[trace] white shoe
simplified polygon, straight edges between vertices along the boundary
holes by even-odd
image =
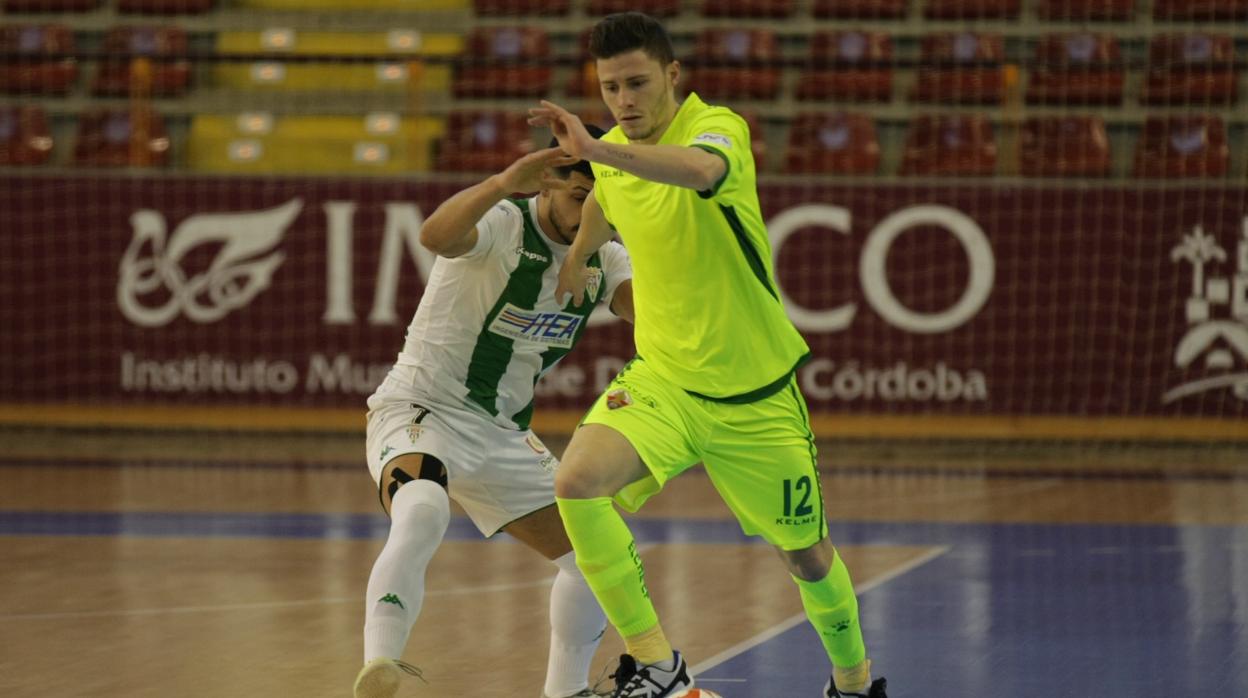
[[[359,672],[354,683],[354,698],[393,698],[396,694],[405,673],[423,680],[420,669],[403,661],[386,658],[378,658],[367,663]]]

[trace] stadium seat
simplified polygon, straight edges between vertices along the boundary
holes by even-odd
[[[52,152],[53,142],[44,110],[36,106],[0,106],[0,166],[29,165],[41,165],[48,161]]]
[[[73,35],[67,27],[60,25],[30,25],[16,26],[0,26],[0,52],[24,57],[17,60],[0,62],[0,91],[11,93],[35,93],[61,95],[69,91],[77,77],[77,65],[74,58],[65,56],[75,50]]]
[[[1204,21],[1217,20],[1248,19],[1248,0],[1153,0],[1154,18],[1164,20],[1199,20]]]
[[[1040,0],[1036,10],[1038,18],[1045,20],[1083,20],[1106,21],[1126,21],[1131,19],[1135,8],[1136,0]]]
[[[1229,148],[1224,124],[1218,116],[1150,117],[1146,120],[1136,145],[1133,176],[1143,178],[1196,178],[1225,176],[1229,168]]]
[[[986,116],[981,114],[960,115],[918,115],[910,121],[900,171],[900,175],[923,176],[990,176],[995,173],[997,154],[992,125]]]
[[[1111,172],[1111,154],[1103,120],[1097,116],[1030,117],[1024,122],[1021,132],[1020,157],[1022,174],[1031,177],[1106,177]]]
[[[216,0],[118,0],[117,5],[118,12],[132,14],[154,14],[158,15],[191,14],[203,13],[213,9]]]
[[[275,116],[269,113],[254,112],[234,115],[200,114],[193,116],[187,147],[186,163],[191,169],[204,172],[244,174],[400,174],[430,169],[432,142],[443,134],[444,122],[436,117],[404,117],[392,112],[376,112],[363,115],[293,115]]]
[[[586,6],[586,13],[590,15],[604,15],[629,11],[640,11],[657,18],[668,18],[680,14],[681,5],[680,0],[589,0]]]
[[[854,19],[900,19],[906,15],[907,7],[907,0],[813,0],[812,13],[815,18]]]
[[[5,12],[18,13],[34,13],[45,12],[49,13],[72,12],[85,12],[97,8],[100,4],[100,0],[3,0],[1,7]]]
[[[568,14],[571,6],[570,0],[473,0],[472,4],[475,12],[479,16],[518,16],[522,15],[559,16]]]
[[[1031,72],[1026,95],[1028,102],[1038,104],[1122,104],[1125,75],[1118,39],[1108,34],[1074,33],[1046,35],[1040,38],[1035,48],[1035,66]]]
[[[211,69],[212,80],[218,85],[239,90],[373,91],[446,92],[451,84],[451,70],[447,59],[463,54],[463,35],[427,32],[401,28],[384,31],[298,31],[280,28],[269,28],[261,31],[221,31],[216,34],[216,52],[228,60],[215,61]],[[378,61],[334,60],[339,56],[348,57],[377,54]],[[229,60],[234,56],[254,56],[261,53],[267,58],[255,61]]]
[[[551,54],[549,37],[543,29],[532,27],[478,27],[469,33],[463,61],[457,66],[451,92],[458,98],[513,97],[545,97],[549,92],[552,74]]]
[[[1148,69],[1141,95],[1141,103],[1150,105],[1167,104],[1220,104],[1233,103],[1237,97],[1237,77],[1235,69],[1235,48],[1231,36],[1222,34],[1193,33],[1189,34],[1171,34],[1154,37],[1150,44]]]
[[[445,135],[439,145],[434,168],[439,171],[474,172],[499,172],[523,154],[534,149],[526,116],[522,113],[462,111],[452,113],[449,117]]]
[[[929,19],[952,20],[971,19],[998,19],[1015,18],[1019,16],[1021,0],[927,0],[923,14]]]
[[[705,17],[750,18],[768,18],[777,19],[791,17],[795,9],[795,0],[702,0],[701,7],[701,14]]]
[[[791,124],[785,161],[785,174],[876,174],[880,161],[880,148],[874,123],[869,115],[857,113],[828,112],[800,113]]]
[[[102,59],[92,85],[93,95],[114,96],[129,94],[134,87],[154,96],[176,96],[184,94],[190,85],[191,73],[190,63],[186,58],[188,44],[186,31],[178,26],[115,27],[104,33],[101,49],[104,54],[118,57]],[[145,90],[141,83],[134,80],[134,70],[138,69],[132,59],[137,56],[152,58],[149,84]]]
[[[124,109],[104,109],[96,108],[82,114],[79,118],[73,160],[75,165],[93,167],[158,167],[168,165],[170,144],[163,119],[159,113],[147,108]]]
[[[928,34],[921,39],[920,62],[913,99],[920,102],[990,104],[1001,103],[1004,93],[1001,63],[1004,59],[1004,44],[1001,36],[966,32]]]
[[[841,32],[818,32],[811,37],[808,67],[800,74],[795,90],[795,98],[803,100],[889,101],[892,95],[893,75],[891,64],[893,56],[893,44],[889,35],[882,32],[845,31]]]
[[[705,98],[716,99],[728,98],[775,99],[780,87],[781,69],[776,62],[780,59],[777,36],[773,31],[765,29],[704,29],[698,33],[695,44],[696,64],[691,72],[688,88]]]

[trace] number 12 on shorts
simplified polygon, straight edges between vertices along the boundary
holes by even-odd
[[[783,480],[783,515],[787,517],[804,517],[809,515],[814,511],[810,501],[812,490],[812,484],[810,476],[803,476],[795,480],[787,479]],[[796,496],[800,497],[795,510],[793,504]]]

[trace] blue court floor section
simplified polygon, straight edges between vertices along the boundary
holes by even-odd
[[[1182,696],[1248,698],[1248,527],[1119,525],[879,523],[833,523],[832,538],[840,544],[948,547],[945,553],[860,595],[862,624],[877,672],[888,677],[890,698],[1010,698]],[[76,513],[0,511],[0,535],[39,536],[91,535],[149,537],[184,536],[321,539],[374,539],[384,537],[388,524],[382,515],[221,513]],[[701,673],[704,685],[731,698],[817,698],[829,672],[829,663],[814,631],[804,622]],[[629,522],[640,543],[705,542],[761,544],[742,535],[735,522],[634,519]],[[455,517],[447,534],[451,540],[479,540],[479,534],[467,519]]]

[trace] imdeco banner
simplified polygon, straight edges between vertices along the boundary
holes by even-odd
[[[1229,187],[1020,186],[798,185],[772,182],[761,188],[782,299],[813,351],[799,378],[813,410],[849,413],[1248,417],[1248,189]],[[394,360],[434,259],[418,242],[419,228],[438,203],[467,183],[324,179],[5,177],[0,186],[0,402],[13,403],[236,405],[359,407]],[[576,350],[539,385],[540,407],[585,408],[633,351],[630,326],[600,313]]]

